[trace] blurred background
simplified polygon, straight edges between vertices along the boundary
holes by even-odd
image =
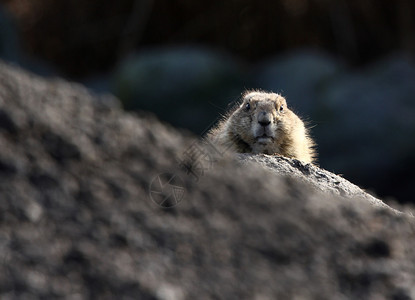
[[[396,200],[402,203],[415,202],[411,192],[415,179],[415,2],[406,0],[278,0],[270,1],[236,0],[223,1],[165,0],[90,0],[86,1],[24,0],[1,0],[0,5],[0,58],[46,77],[59,76],[85,85],[99,93],[112,93],[118,97],[126,110],[151,111],[161,119],[173,125],[202,135],[245,89],[264,89],[280,93],[287,98],[289,106],[308,123],[318,146],[320,166],[343,176],[388,201]]]

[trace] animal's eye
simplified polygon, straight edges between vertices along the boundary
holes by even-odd
[[[281,113],[284,109],[284,105],[281,105],[279,109],[279,110]]]
[[[249,101],[245,106],[245,109],[247,112],[250,108],[251,107]]]

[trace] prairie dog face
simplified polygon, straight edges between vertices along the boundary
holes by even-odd
[[[243,101],[239,108],[234,112],[233,117],[234,119],[232,123],[235,127],[235,132],[238,132],[243,140],[250,144],[253,148],[254,152],[260,152],[272,145],[278,138],[278,128],[284,116],[288,110],[285,98],[275,93],[253,92],[249,92],[243,96]]]

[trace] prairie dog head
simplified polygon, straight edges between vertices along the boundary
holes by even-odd
[[[251,146],[254,152],[265,152],[277,143],[286,126],[282,124],[285,116],[289,112],[285,98],[278,94],[261,92],[247,92],[244,96],[241,104],[232,115],[232,131],[240,137],[245,142]]]

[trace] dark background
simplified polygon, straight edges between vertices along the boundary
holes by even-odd
[[[265,1],[242,0],[228,1],[141,0],[101,1],[10,0],[0,2],[0,57],[44,76],[60,76],[86,85],[97,92],[109,92],[119,97],[126,109],[153,111],[160,118],[176,126],[188,129],[200,136],[228,106],[230,102],[237,100],[244,89],[259,88],[282,93],[293,108],[309,125],[318,145],[319,163],[323,168],[342,174],[348,179],[388,200],[395,199],[401,202],[412,202],[411,192],[415,177],[415,66],[414,62],[415,42],[415,2],[372,0],[365,1],[293,0]]]

